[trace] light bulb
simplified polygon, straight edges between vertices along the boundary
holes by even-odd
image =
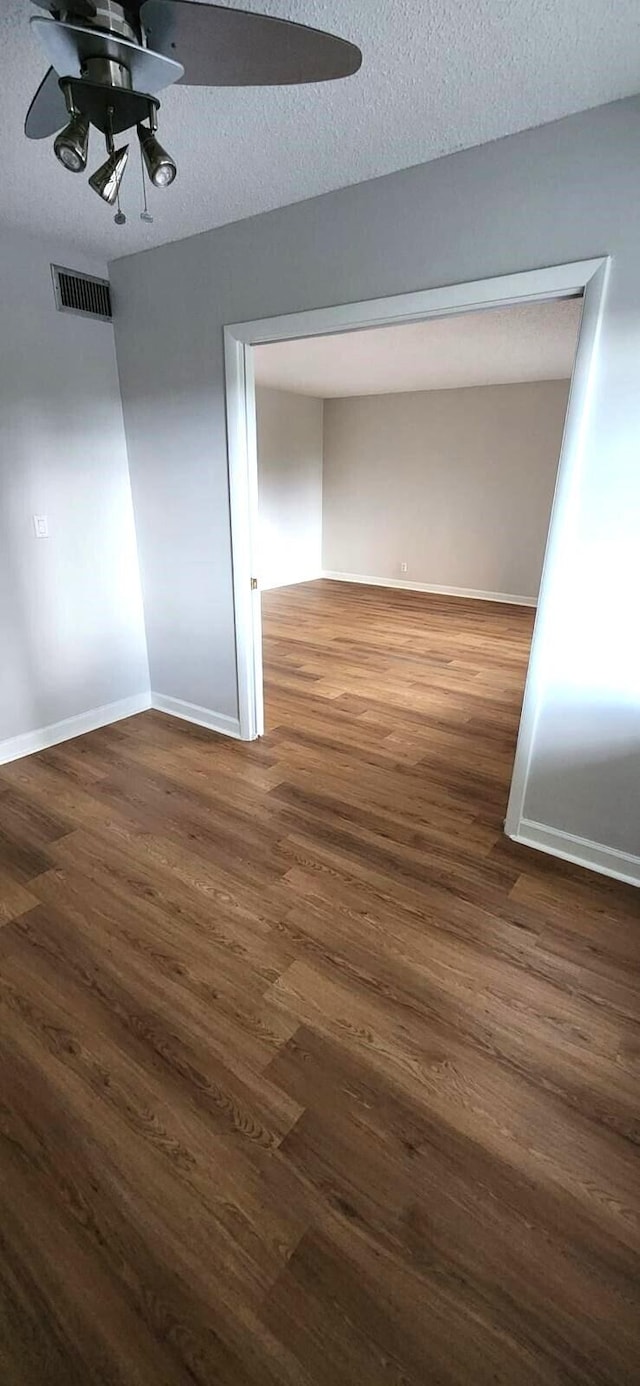
[[[80,113],[76,113],[65,128],[58,133],[54,142],[54,151],[58,159],[70,172],[81,172],[86,168],[90,123],[88,117]]]
[[[157,187],[167,187],[173,182],[177,174],[177,168],[175,162],[159,143],[153,131],[138,123],[137,131],[144,161],[150,181]]]

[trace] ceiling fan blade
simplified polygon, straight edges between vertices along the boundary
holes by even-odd
[[[25,121],[25,135],[31,139],[42,139],[58,132],[68,121],[68,114],[64,97],[59,87],[57,74],[51,66],[46,74],[31,103]]]
[[[337,37],[297,23],[236,9],[184,0],[145,0],[140,9],[140,18],[151,48],[178,60],[185,69],[182,84],[200,86],[263,86],[320,82],[354,74],[362,64],[362,54],[356,46]]]

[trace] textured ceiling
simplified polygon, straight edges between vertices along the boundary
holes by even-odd
[[[503,383],[567,378],[571,375],[581,312],[581,298],[461,314],[418,323],[266,345],[254,349],[255,376],[257,384],[324,398],[454,388]]]
[[[123,206],[130,220],[123,229],[113,225],[113,213],[89,190],[85,178],[68,174],[54,159],[49,141],[28,143],[21,132],[25,112],[47,65],[27,22],[34,9],[28,0],[3,0],[0,16],[2,161],[1,225],[38,230],[63,237],[84,250],[112,258],[420,162],[639,91],[640,87],[640,5],[634,0],[349,0],[243,0],[242,7],[328,28],[359,44],[365,56],[361,73],[340,83],[303,88],[223,90],[175,87],[163,94],[159,136],[177,159],[180,175],[171,189],[151,192],[154,226],[141,224],[137,167],[132,160],[124,185]]]

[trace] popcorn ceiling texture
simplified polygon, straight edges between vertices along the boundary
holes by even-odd
[[[422,322],[314,338],[271,343],[254,348],[255,382],[266,387],[323,398],[449,389],[529,381],[567,380],[572,372],[582,305],[580,298],[463,313]]]
[[[362,71],[346,82],[302,88],[225,90],[173,87],[161,97],[160,137],[176,158],[180,175],[170,191],[150,191],[153,227],[140,223],[140,181],[136,148],[124,182],[123,205],[129,219],[125,228],[115,227],[112,212],[88,188],[86,178],[67,174],[54,159],[50,141],[26,142],[22,130],[25,113],[48,64],[37,37],[29,30],[30,0],[5,0],[0,18],[0,50],[3,56],[0,114],[3,137],[1,225],[58,235],[88,252],[114,258],[482,143],[640,90],[640,10],[636,0],[388,0],[242,0],[242,7],[317,25],[358,43],[365,53]],[[99,163],[98,138],[94,136],[91,165]]]

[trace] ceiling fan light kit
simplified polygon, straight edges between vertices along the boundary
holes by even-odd
[[[31,23],[43,43],[51,64],[30,106],[25,123],[25,133],[30,140],[54,136],[54,154],[67,170],[76,173],[86,170],[91,125],[102,133],[106,139],[107,159],[89,178],[90,187],[111,206],[117,201],[128,158],[128,144],[116,151],[113,137],[135,127],[140,145],[143,171],[156,188],[170,187],[177,175],[177,165],[157,139],[158,92],[175,83],[194,86],[266,86],[321,82],[350,76],[359,70],[363,56],[355,45],[319,30],[273,17],[192,0],[63,0],[32,0],[43,13],[32,16]],[[127,221],[118,204],[117,225]],[[145,198],[144,219],[150,221]]]

